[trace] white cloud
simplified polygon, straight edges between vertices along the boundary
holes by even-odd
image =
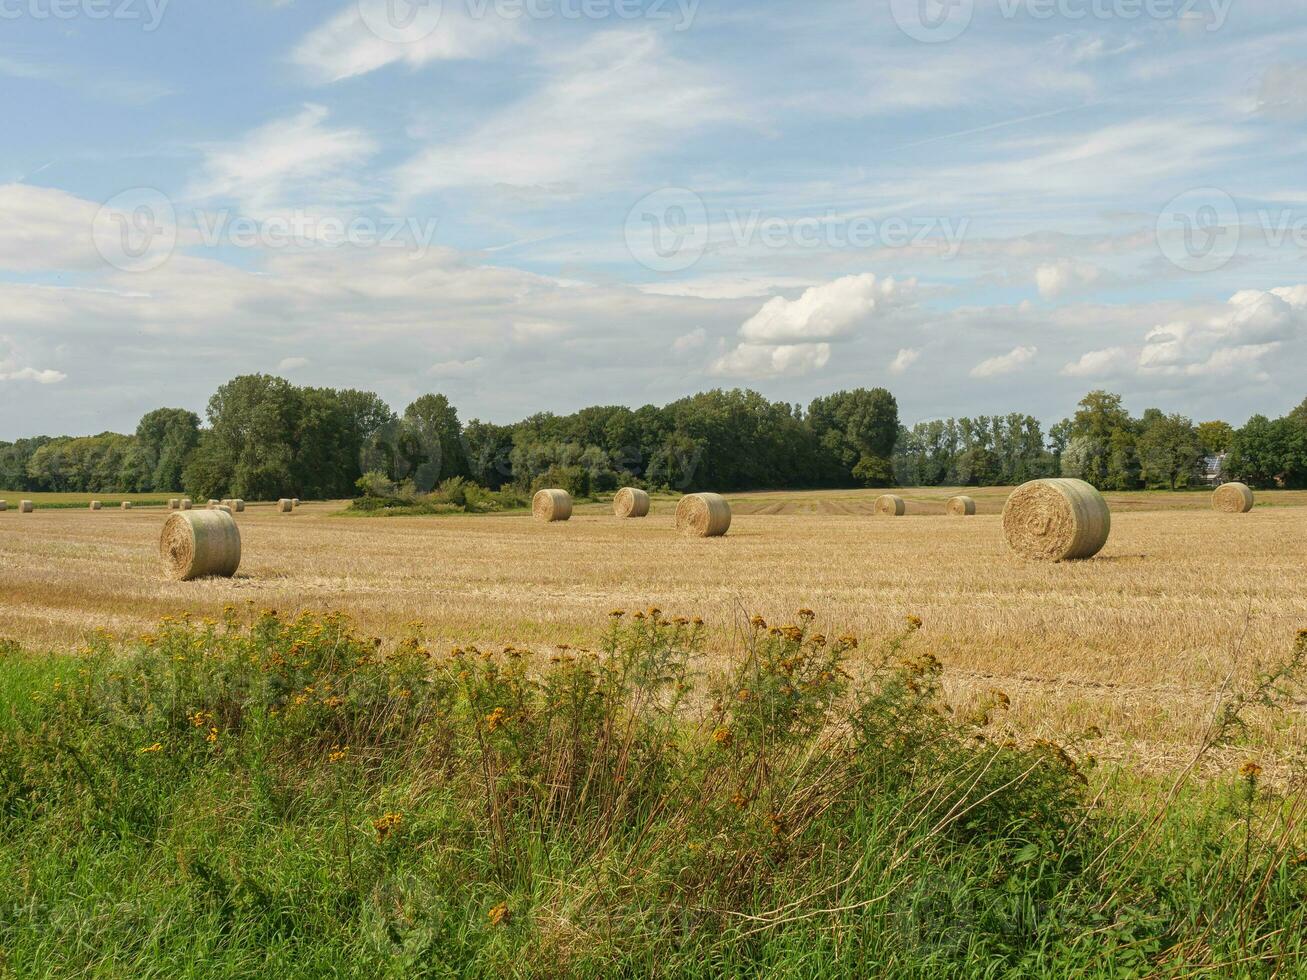
[[[19,271],[28,271],[94,267],[102,263],[92,241],[92,225],[98,209],[96,205],[60,190],[15,183],[0,185],[0,225],[5,231],[0,237],[0,268]]]
[[[307,366],[311,363],[308,358],[300,356],[290,356],[282,359],[278,364],[276,370],[288,372],[293,371]]]
[[[721,376],[760,379],[802,375],[825,367],[831,356],[830,344],[824,343],[811,343],[787,345],[759,345],[744,343],[717,359],[710,367],[710,373]]]
[[[352,127],[330,127],[327,108],[309,103],[293,116],[273,121],[249,132],[237,142],[207,146],[202,178],[193,185],[190,194],[201,199],[236,200],[247,214],[264,220],[291,207],[309,209],[353,203],[366,194],[352,173],[378,150],[375,141],[363,131]]]
[[[1047,299],[1055,298],[1067,292],[1093,286],[1100,278],[1102,271],[1095,265],[1063,259],[1056,262],[1042,265],[1036,269],[1035,279],[1040,295]]]
[[[679,336],[672,342],[672,349],[674,353],[685,354],[703,347],[706,342],[706,331],[702,328],[698,328],[690,332]]]
[[[734,117],[741,111],[707,76],[704,69],[671,56],[655,32],[605,31],[553,58],[550,75],[531,96],[495,114],[467,136],[427,148],[399,169],[396,181],[406,197],[448,187],[499,185],[555,192],[596,189],[624,182],[636,163],[652,158],[692,131]]]
[[[454,378],[471,376],[480,372],[485,363],[485,359],[480,356],[465,360],[451,360],[435,363],[426,371],[429,376],[439,378]]]
[[[902,374],[910,368],[920,358],[921,350],[905,348],[900,349],[888,369],[890,374],[897,376]]]
[[[1013,373],[1031,362],[1037,353],[1037,348],[1033,346],[1018,346],[1006,354],[993,357],[985,360],[974,366],[969,373],[972,378],[985,379]]]
[[[915,288],[915,281],[900,285],[891,278],[880,280],[872,273],[842,278],[808,289],[796,300],[788,300],[780,296],[773,297],[741,327],[740,334],[745,341],[756,344],[775,344],[834,339],[847,335],[881,309],[902,301]]]
[[[384,39],[368,27],[368,23],[386,24],[386,0],[353,0],[339,13],[304,38],[291,54],[291,60],[318,82],[331,82],[365,74],[396,62],[401,62],[413,68],[435,61],[482,58],[521,40],[521,18],[503,18],[494,15],[492,7],[485,16],[473,17],[463,3],[444,3],[436,29],[430,32],[419,17],[406,31],[396,31],[395,40]]]
[[[1077,360],[1064,366],[1060,373],[1064,376],[1086,378],[1115,376],[1133,367],[1134,358],[1126,347],[1112,347],[1085,353]]]
[[[28,366],[20,366],[14,351],[14,343],[8,338],[0,338],[8,352],[5,356],[0,357],[0,382],[27,381],[43,385],[55,384],[66,380],[67,374],[51,369],[38,369]]]

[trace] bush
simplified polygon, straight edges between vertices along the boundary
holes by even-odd
[[[1232,963],[1272,975],[1301,962],[1307,880],[1276,809],[1248,767],[1229,788],[1234,806],[1192,822],[1164,813],[1148,823],[1093,801],[1074,753],[1045,742],[1022,746],[993,735],[984,718],[953,719],[940,698],[941,665],[921,647],[916,620],[877,651],[815,631],[810,611],[779,627],[754,618],[743,656],[713,679],[702,680],[705,625],[652,610],[612,615],[596,649],[431,651],[417,623],[393,649],[358,634],[343,616],[210,621],[167,620],[124,653],[99,636],[54,680],[0,657],[0,677],[26,676],[31,707],[0,732],[0,949],[14,974],[577,975],[1130,975],[1210,971]]]

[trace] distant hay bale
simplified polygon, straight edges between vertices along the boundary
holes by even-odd
[[[231,501],[230,504],[232,510],[237,513],[244,512],[245,508],[245,500],[237,498]]]
[[[102,501],[94,500],[90,502],[89,509],[93,511],[98,511],[102,509]]]
[[[715,537],[725,535],[731,526],[732,514],[730,505],[721,495],[714,493],[698,493],[684,496],[677,506],[675,517],[676,528],[684,535],[698,537]]]
[[[232,514],[232,508],[227,504],[220,504],[211,509],[216,511],[225,513]]]
[[[1088,483],[1077,479],[1046,479],[1028,482],[1019,487],[1009,496],[1003,511],[1003,527],[1008,545],[1023,558],[1053,561],[1087,559],[1097,554],[1107,541],[1111,527],[1110,510],[1102,495]]]
[[[1212,500],[1213,508],[1217,511],[1225,513],[1247,513],[1252,509],[1254,501],[1253,491],[1243,482],[1231,482],[1222,485],[1214,492]]]
[[[972,497],[965,495],[960,495],[951,498],[947,503],[946,508],[948,514],[952,516],[973,516],[976,512],[976,503]]]
[[[22,500],[19,507],[20,513],[32,513],[34,510],[34,506],[32,500]]]
[[[232,577],[239,566],[241,557],[241,542],[238,527],[230,514],[220,509],[171,514],[166,520],[160,540],[160,557],[167,577],[177,581],[188,581],[208,577]]]
[[[183,511],[188,511],[192,509],[193,503],[190,498],[182,498],[179,503],[179,508]]]
[[[180,498],[170,498],[168,502],[168,510],[173,511],[180,509]]]
[[[532,510],[533,516],[536,520],[548,523],[568,521],[572,515],[573,505],[572,498],[566,491],[559,489],[543,489],[535,493],[532,504]]]
[[[875,514],[883,516],[903,516],[906,511],[905,501],[899,496],[892,494],[886,494],[879,497],[875,503]]]
[[[614,513],[619,518],[642,518],[649,514],[651,503],[649,494],[642,489],[627,487],[618,491],[614,498]]]
[[[120,509],[124,511],[131,510],[134,504],[130,501],[122,501],[120,505]]]
[[[7,501],[0,500],[0,512],[4,512],[7,511],[8,507]]]
[[[292,513],[293,505],[290,498],[282,498],[278,500],[277,507],[277,513]]]
[[[220,505],[222,501],[215,499],[209,499],[207,502],[207,508],[211,509],[215,508]]]
[[[297,509],[300,505],[301,502],[299,498],[292,498],[291,500],[292,508]]]

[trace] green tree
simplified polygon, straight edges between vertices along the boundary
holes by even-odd
[[[161,408],[152,411],[143,416],[135,430],[140,464],[147,473],[145,490],[174,491],[182,488],[184,468],[199,442],[200,418],[194,413],[184,409]]]
[[[1196,428],[1197,437],[1202,450],[1205,455],[1217,455],[1229,452],[1233,446],[1235,430],[1229,423],[1222,421],[1208,421],[1199,424]]]
[[[468,477],[470,473],[462,439],[462,428],[456,410],[443,394],[428,394],[420,397],[405,409],[402,420],[405,437],[405,452],[411,476],[419,489],[428,489],[451,477]]]

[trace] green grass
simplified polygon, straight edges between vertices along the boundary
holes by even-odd
[[[100,500],[106,509],[117,508],[123,501],[131,501],[136,507],[166,507],[170,497],[185,496],[180,493],[164,494],[154,493],[128,494],[120,493],[107,494],[93,493],[60,493],[17,491],[0,491],[0,500],[7,501],[11,509],[16,507],[20,500],[31,500],[36,509],[84,509],[94,500]]]
[[[757,622],[738,663],[710,677],[698,673],[702,626],[651,612],[612,619],[594,651],[428,651],[419,628],[388,652],[337,617],[166,624],[125,654],[103,637],[57,668],[6,646],[0,663],[8,723],[0,729],[0,976],[786,976],[988,976],[1297,975],[1303,971],[1307,874],[1296,848],[1302,799],[1270,794],[1252,769],[1218,786],[1177,786],[1165,805],[1150,806],[1138,780],[1095,772],[1074,746],[1014,745],[983,718],[955,719],[942,710],[939,667],[912,624],[880,651],[816,634],[806,613],[780,629]],[[1237,735],[1240,710],[1254,702],[1269,710],[1291,692],[1307,640],[1273,680],[1222,705],[1211,744]],[[856,657],[866,678],[855,683],[844,669]]]

